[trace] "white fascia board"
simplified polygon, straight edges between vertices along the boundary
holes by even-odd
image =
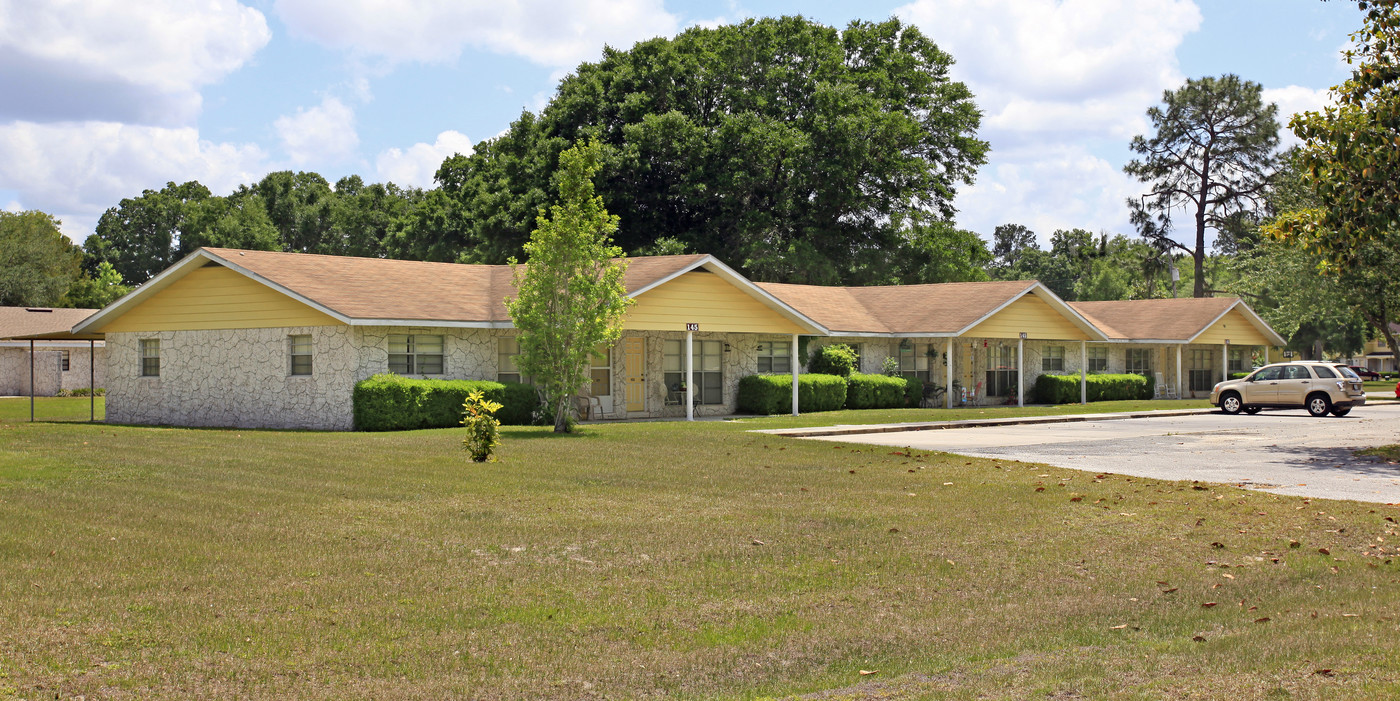
[[[638,289],[627,295],[634,298],[681,276],[702,267],[718,275],[786,318],[813,331],[812,335],[834,335],[828,329],[803,314],[753,283],[746,278],[711,255],[707,254],[701,258],[677,271],[654,282]]]
[[[848,332],[837,330],[833,330],[828,333],[830,337],[879,338],[901,339],[906,338],[956,338],[958,334],[950,332],[918,332],[914,333],[906,332]]]
[[[1186,343],[1192,343],[1201,335],[1211,328],[1225,316],[1235,309],[1240,309],[1248,321],[1266,336],[1274,346],[1286,346],[1288,342],[1278,334],[1241,299],[1237,299],[1235,303],[1229,306],[1192,336]]]
[[[1038,283],[1033,283],[1026,288],[1008,297],[1004,302],[960,329],[953,336],[960,337],[973,328],[995,315],[1005,308],[1019,299],[1025,294],[1034,288]]]
[[[119,316],[126,309],[143,301],[186,275],[189,271],[202,266],[204,260],[220,260],[201,247],[180,260],[133,290],[80,322],[71,329],[72,333],[91,333],[88,329],[114,315]]]

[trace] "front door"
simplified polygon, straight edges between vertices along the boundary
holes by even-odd
[[[645,339],[641,337],[627,337],[623,339],[624,371],[624,394],[627,412],[646,412],[645,393]]]

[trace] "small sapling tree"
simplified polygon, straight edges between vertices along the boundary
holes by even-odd
[[[537,226],[524,246],[528,261],[524,266],[511,259],[517,296],[507,300],[507,308],[517,329],[521,330],[519,366],[521,373],[532,377],[543,394],[545,409],[554,419],[555,432],[569,432],[573,425],[571,410],[574,397],[589,378],[590,357],[596,346],[614,344],[620,337],[623,314],[632,300],[626,296],[622,278],[627,266],[620,248],[611,242],[619,218],[608,213],[594,190],[593,176],[599,169],[602,146],[593,140],[561,152],[556,180],[560,202],[537,216]]]

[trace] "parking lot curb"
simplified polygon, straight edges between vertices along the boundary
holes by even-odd
[[[1095,414],[1064,415],[989,419],[975,419],[948,421],[860,425],[841,425],[825,427],[756,430],[752,432],[799,438],[899,432],[1041,424],[1101,421],[1194,415],[1218,412],[1215,408],[1201,409],[1159,410]]]

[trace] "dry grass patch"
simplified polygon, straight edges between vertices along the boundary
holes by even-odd
[[[1400,509],[1285,497],[1230,488],[1082,473],[1043,466],[873,447],[798,441],[748,433],[731,423],[656,423],[593,427],[583,436],[555,436],[546,429],[507,429],[497,464],[473,465],[461,454],[457,430],[378,434],[198,430],[53,424],[0,424],[0,685],[0,697],[394,697],[553,698],[814,696],[818,698],[945,697],[1238,697],[1386,696],[1400,691],[1400,645],[1394,637]]]

